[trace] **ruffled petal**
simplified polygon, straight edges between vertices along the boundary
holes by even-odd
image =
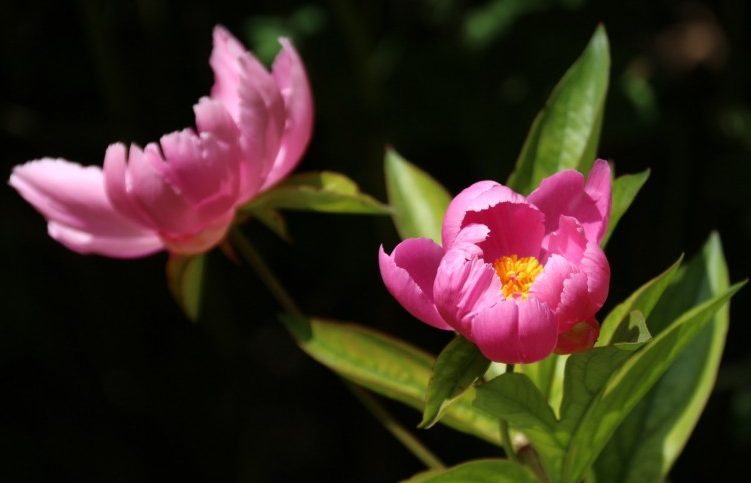
[[[545,264],[543,272],[537,276],[529,291],[530,298],[534,298],[544,303],[554,311],[560,306],[565,281],[574,273],[579,272],[578,268],[563,257],[557,254],[550,257]]]
[[[483,258],[490,263],[502,256],[516,255],[520,257],[532,256],[540,259],[541,246],[545,231],[545,224],[544,215],[535,207],[529,204],[505,201],[491,206],[480,211],[467,211],[463,223],[468,224],[473,223],[482,224],[490,228],[490,233],[487,239],[479,245],[483,251]]]
[[[164,165],[164,175],[170,185],[174,186],[203,218],[212,219],[223,216],[229,211],[233,211],[238,198],[239,176],[237,138],[226,142],[209,132],[202,133],[200,137],[191,131],[187,130],[169,134],[161,138],[160,142],[164,156],[167,161]]]
[[[440,261],[444,251],[430,239],[418,238],[412,238],[404,241],[395,248],[391,255],[386,254],[381,245],[379,252],[379,262],[381,274],[388,291],[392,294],[407,311],[420,320],[439,329],[450,330],[451,326],[446,323],[437,311],[433,298],[433,284]]]
[[[494,304],[502,298],[501,285],[493,267],[481,258],[481,250],[477,245],[488,236],[488,228],[482,225],[469,225],[458,234],[450,250],[446,251],[438,268],[433,289],[436,306],[439,312],[446,322],[467,337],[471,334],[471,322],[478,311]]]
[[[238,59],[246,53],[245,48],[231,33],[221,26],[216,26],[213,32],[213,47],[209,62],[214,72],[215,81],[211,91],[211,97],[222,102],[227,110],[234,119],[239,119],[240,101],[238,88],[241,76],[241,71]]]
[[[543,179],[539,187],[529,195],[528,200],[542,211],[545,215],[547,234],[558,229],[558,223],[562,215],[570,216],[578,220],[585,232],[588,240],[600,243],[606,234],[610,208],[610,174],[608,164],[603,161],[598,161],[593,168],[593,173],[590,177],[592,181],[585,186],[584,175],[574,170],[565,170]]]
[[[177,234],[181,235],[199,232],[206,224],[206,220],[202,220],[197,212],[193,207],[182,195],[179,189],[169,182],[166,175],[166,167],[158,146],[152,142],[142,151],[138,146],[132,145],[129,154],[129,159],[126,183],[130,198],[147,217],[151,220],[152,226],[162,234]]]
[[[593,303],[598,309],[601,308],[607,298],[609,291],[610,270],[609,263],[606,256],[598,244],[589,242],[585,250],[581,262],[581,266],[587,277],[588,290],[591,296]]]
[[[48,230],[51,236],[70,249],[82,254],[93,253],[112,257],[127,258],[144,256],[163,249],[163,245],[159,237],[146,227],[138,224],[115,209],[105,193],[103,172],[99,167],[86,167],[64,160],[47,158],[15,167],[8,182],[49,221]]]
[[[283,38],[279,40],[283,48],[275,59],[272,69],[272,75],[282,96],[286,110],[286,121],[279,151],[262,189],[266,188],[276,183],[290,172],[299,162],[310,140],[313,126],[313,100],[308,78],[303,63],[294,47],[289,39]]]
[[[474,319],[471,339],[488,359],[509,364],[531,363],[543,360],[551,354],[557,343],[558,331],[554,315],[547,305],[536,300],[519,301],[510,299],[501,301],[477,314]]]

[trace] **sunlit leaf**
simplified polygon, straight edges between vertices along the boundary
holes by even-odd
[[[516,463],[499,459],[487,459],[466,462],[444,470],[431,470],[420,473],[401,483],[539,483],[538,479],[526,468]]]
[[[424,412],[420,427],[427,428],[435,424],[440,418],[448,407],[470,387],[472,383],[488,369],[490,361],[482,355],[477,346],[460,335],[457,335],[438,356],[428,386]]]
[[[357,324],[319,319],[310,319],[282,315],[282,320],[303,350],[316,360],[340,375],[374,392],[396,400],[421,411],[424,405],[425,395],[435,357],[396,338]],[[471,404],[475,390],[471,388],[446,410],[441,422],[453,428],[473,435],[500,446],[497,421]]]
[[[728,325],[728,304],[717,311],[713,319],[699,334],[631,413],[618,429],[595,463],[597,482],[656,483],[663,481],[689,437],[708,399],[717,374]],[[725,290],[729,284],[727,270],[718,235],[713,234],[704,246],[702,253],[680,270],[652,313],[652,330],[658,333],[665,328],[661,322],[673,319],[689,308]],[[649,432],[643,433],[641,428],[649,428]]]
[[[384,205],[368,195],[361,192],[357,184],[342,174],[331,172],[324,171],[294,174],[290,176],[277,185],[253,199],[250,203],[240,210],[251,213],[258,208],[271,209],[280,209],[314,211],[329,213],[354,214],[389,214],[390,210]]]
[[[586,174],[591,167],[596,157],[608,84],[610,61],[608,41],[604,27],[599,26],[580,58],[571,66],[553,90],[545,106],[536,117],[517,161],[515,169],[508,179],[508,186],[520,193],[527,194],[537,187],[542,179],[564,169],[576,169]]]
[[[393,218],[397,231],[402,239],[417,237],[424,237],[433,239],[436,243],[441,244],[441,227],[446,209],[451,199],[450,195],[444,187],[424,171],[402,158],[395,150],[388,149],[385,156],[384,169],[389,202],[393,209]]]
[[[506,420],[515,428],[523,432],[536,449],[546,469],[554,474],[560,473],[560,467],[565,451],[565,442],[559,439],[557,422],[553,410],[543,395],[526,374],[512,373],[505,373],[476,388],[477,395],[474,404],[479,408],[500,419]]]
[[[611,376],[584,413],[569,444],[563,467],[561,482],[566,483],[577,483],[593,463],[617,428],[630,412],[704,327],[713,320],[714,316],[741,287],[744,282],[719,292],[717,296],[689,310],[679,317],[649,342],[639,349]],[[566,417],[562,410],[562,424]],[[573,357],[568,360],[571,365]],[[608,349],[613,346],[599,348]]]

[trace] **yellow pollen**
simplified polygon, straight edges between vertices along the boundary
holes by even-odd
[[[494,265],[496,271],[502,283],[502,292],[504,297],[508,298],[512,297],[517,298],[521,297],[524,300],[528,299],[529,291],[536,277],[543,272],[543,267],[535,257],[528,257],[518,258],[515,254],[509,257],[503,256],[495,260]]]

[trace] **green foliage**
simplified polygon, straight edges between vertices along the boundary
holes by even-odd
[[[282,320],[303,350],[316,360],[343,377],[379,394],[394,399],[419,410],[423,408],[426,389],[436,358],[396,338],[356,324],[319,319],[282,316]],[[471,401],[474,396],[474,390],[470,389],[446,410],[441,422],[453,428],[473,435],[495,444],[500,444],[496,421],[472,405]]]
[[[441,244],[441,227],[446,209],[451,199],[450,195],[444,187],[424,171],[407,161],[392,149],[388,149],[385,156],[384,165],[386,184],[389,201],[393,209],[393,220],[397,230],[402,239],[417,237],[425,237],[433,239],[436,243]]]
[[[205,254],[194,256],[187,256],[171,254],[166,265],[166,272],[169,291],[178,305],[183,311],[189,320],[195,322],[199,318],[201,307],[201,297],[203,281],[205,258]]]
[[[467,462],[445,470],[432,470],[418,474],[402,483],[538,483],[537,479],[524,467],[509,461],[497,459],[487,459]]]
[[[604,27],[599,26],[582,55],[564,75],[552,92],[545,106],[536,117],[517,161],[515,169],[506,184],[517,192],[527,194],[540,184],[542,179],[564,169],[576,169],[586,174],[594,162],[599,139],[608,84],[610,61],[608,42]]]
[[[490,361],[486,359],[475,345],[460,335],[457,335],[438,356],[430,378],[423,415],[423,419],[419,427],[428,428],[434,425],[440,418],[448,407],[467,390],[476,379],[484,374],[490,365]]]
[[[358,185],[344,175],[332,172],[323,171],[295,174],[290,176],[274,187],[255,198],[247,205],[240,210],[245,213],[252,213],[259,209],[283,209],[312,211],[328,213],[353,214],[389,214],[389,209],[378,201],[360,191]]]
[[[607,232],[602,244],[605,247],[616,226],[631,204],[642,187],[646,182],[650,174],[650,170],[648,169],[640,173],[629,175],[623,175],[615,179],[612,185],[612,208]]]
[[[659,483],[663,480],[689,437],[711,392],[720,362],[729,320],[728,305],[718,310],[711,321],[688,346],[617,430],[595,463],[597,482],[630,483]],[[663,322],[725,290],[729,284],[726,265],[718,236],[714,233],[706,243],[701,253],[678,271],[666,291],[654,309],[651,327],[657,334],[664,329]]]

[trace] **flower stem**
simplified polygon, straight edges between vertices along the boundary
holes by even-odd
[[[391,415],[382,405],[382,404],[367,391],[352,383],[344,381],[346,386],[375,418],[407,449],[430,469],[442,469],[446,466],[397,421]],[[230,231],[229,241],[238,253],[256,273],[283,309],[291,315],[303,317],[303,313],[288,293],[277,277],[272,272],[254,246],[242,233],[239,228],[235,227]]]
[[[376,418],[379,422],[417,458],[430,469],[436,470],[445,469],[445,464],[437,457],[414,436],[395,420],[393,416],[366,390],[355,384],[344,380],[345,384],[355,396]]]
[[[241,232],[236,226],[231,231],[229,235],[230,242],[242,257],[252,268],[263,282],[282,308],[291,315],[298,316],[303,316],[302,312],[283,286],[266,264],[254,246]]]
[[[501,440],[504,450],[508,459],[515,462],[519,462],[518,456],[514,450],[510,434],[508,421],[503,418],[500,422],[500,426]],[[514,373],[514,364],[507,364],[505,373]]]

